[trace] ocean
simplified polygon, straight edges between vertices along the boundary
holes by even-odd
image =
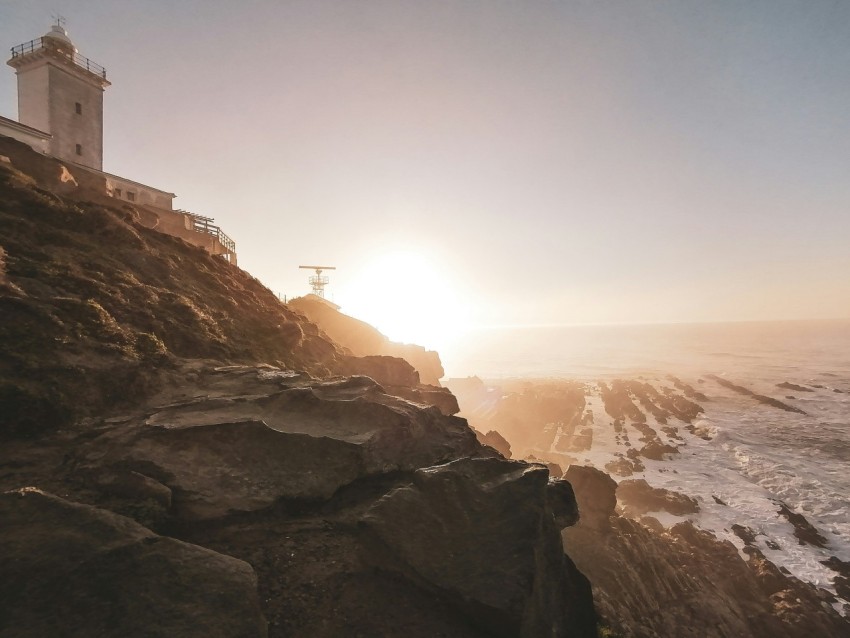
[[[603,469],[621,446],[599,396],[597,381],[639,378],[661,389],[672,385],[667,376],[673,374],[708,397],[699,403],[706,411],[692,424],[702,436],[680,429],[681,441],[664,441],[678,446],[680,452],[662,461],[645,460],[645,470],[628,478],[645,478],[650,485],[675,490],[698,499],[700,512],[679,517],[662,512],[652,514],[666,526],[686,519],[743,549],[745,543],[731,530],[734,523],[754,530],[758,547],[772,562],[802,579],[832,591],[835,573],[821,562],[833,556],[850,562],[850,320],[623,326],[563,326],[494,328],[470,333],[461,345],[442,354],[447,377],[479,376],[495,385],[506,378],[580,380],[586,384],[588,407],[595,414],[592,448],[579,454],[581,462]],[[777,513],[781,503],[803,516],[826,538],[826,548],[800,543],[789,520]],[[784,411],[722,386],[710,374],[802,410],[806,414]],[[793,384],[805,390],[779,388],[779,383]]]

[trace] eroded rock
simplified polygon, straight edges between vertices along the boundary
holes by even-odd
[[[464,459],[414,472],[412,483],[389,492],[364,514],[362,522],[399,560],[392,568],[405,573],[414,572],[456,602],[475,623],[495,636],[595,636],[595,619],[587,611],[591,595],[584,579],[564,554],[547,494],[548,474],[545,468],[497,458],[484,459]]]
[[[146,417],[112,428],[80,450],[80,468],[90,470],[119,466],[151,477],[173,492],[172,515],[182,519],[205,519],[266,508],[281,499],[305,501],[328,499],[341,487],[361,477],[386,472],[412,470],[476,452],[481,448],[463,419],[443,415],[435,407],[424,408],[387,394],[369,378],[359,377],[322,383],[311,380],[303,382],[286,377],[266,379],[271,393],[200,398],[168,406]],[[294,386],[279,390],[275,387],[289,382]],[[251,385],[255,393],[262,387]]]
[[[258,599],[256,575],[247,563],[214,551],[158,535],[127,518],[97,508],[74,503],[32,488],[0,494],[0,623],[0,635],[20,637],[66,636],[71,637],[112,636],[143,637],[150,636],[221,637],[266,637],[267,630]]]
[[[645,479],[629,479],[620,482],[617,488],[616,495],[625,515],[634,519],[649,512],[665,511],[680,516],[698,512],[700,508],[696,500],[684,494],[662,488],[657,488],[650,486]]]
[[[609,533],[603,534],[589,524],[583,511],[579,523],[563,531],[566,550],[593,585],[595,602],[603,623],[617,636],[661,638],[722,638],[728,636],[807,638],[813,636],[839,638],[847,635],[850,624],[821,599],[821,591],[780,571],[755,548],[747,547],[748,561],[743,560],[733,544],[724,542],[688,523],[681,523],[666,532],[653,520],[651,528],[621,516],[611,516]],[[580,482],[573,481],[580,508],[588,498]]]
[[[616,494],[617,484],[609,475],[593,467],[585,466],[571,465],[563,477],[572,485],[577,502],[582,526],[598,530],[606,529],[610,526],[609,519],[614,514],[617,503],[617,498]]]
[[[489,430],[486,434],[482,433],[475,429],[474,431],[479,442],[483,445],[487,445],[493,448],[503,456],[509,460],[512,456],[511,447],[507,440],[498,432],[494,430]]]

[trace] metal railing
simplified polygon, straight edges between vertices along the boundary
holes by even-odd
[[[66,51],[54,45],[50,46],[45,45],[45,38],[41,37],[11,48],[12,58],[19,57],[43,49],[47,49],[57,53],[63,56],[82,69],[106,79],[106,69],[102,66],[74,51]]]
[[[225,249],[234,253],[236,252],[236,246],[234,241],[222,231],[220,227],[211,222],[215,221],[211,218],[198,215],[181,210],[175,212],[180,212],[191,217],[192,221],[192,229],[197,232],[205,233],[211,235],[216,238]]]

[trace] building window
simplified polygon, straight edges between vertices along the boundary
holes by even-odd
[[[122,190],[118,188],[115,188],[113,191],[115,197],[116,197],[120,198],[122,195]]]
[[[82,155],[82,145],[80,144],[76,144],[76,154],[78,155]]]
[[[135,201],[135,193],[133,192],[129,192],[128,190],[127,195],[128,202],[129,201]]]
[[[75,104],[75,110],[76,114],[82,114],[82,107],[81,103],[77,102]]]

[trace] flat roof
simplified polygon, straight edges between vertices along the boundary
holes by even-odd
[[[52,135],[40,130],[21,123],[6,117],[0,116],[0,125],[4,124],[11,127],[23,130],[27,132],[35,134],[46,139],[52,138]]]

